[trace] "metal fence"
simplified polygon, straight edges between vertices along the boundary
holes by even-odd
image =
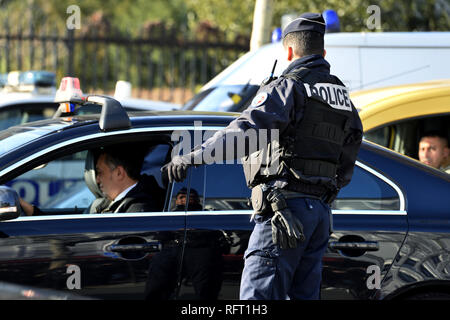
[[[213,39],[201,40],[197,39],[191,40],[176,30],[167,30],[155,37],[142,36],[136,37],[105,33],[92,28],[89,33],[66,29],[62,33],[45,26],[40,26],[38,33],[32,23],[25,31],[19,25],[14,31],[8,23],[4,23],[0,36],[0,73],[18,70],[44,70],[56,72],[58,81],[64,76],[74,76],[79,77],[83,91],[110,94],[114,91],[116,81],[123,79],[132,83],[134,97],[169,101],[181,103],[191,97],[197,88],[212,78],[249,49],[245,41],[231,43]]]

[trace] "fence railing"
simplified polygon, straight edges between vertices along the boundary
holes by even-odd
[[[20,28],[12,32],[9,25],[5,25],[0,33],[0,73],[5,73],[10,71],[41,70],[54,71],[57,75],[57,80],[64,76],[74,76],[79,77],[83,91],[88,92],[113,93],[117,80],[125,80],[131,82],[133,89],[133,96],[144,98],[182,103],[192,96],[196,89],[212,78],[249,49],[248,44],[230,43],[222,41],[211,41],[189,40],[181,34],[174,36],[177,30],[171,30],[163,36],[153,37],[131,37],[116,35],[97,34],[95,29],[88,34],[77,34],[78,30],[65,29],[63,34],[44,26],[39,28],[37,33],[32,25],[27,31]]]

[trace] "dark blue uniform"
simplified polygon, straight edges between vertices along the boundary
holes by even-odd
[[[278,129],[282,140],[294,122],[300,124],[307,101],[308,91],[320,95],[322,90],[322,99],[338,108],[347,109],[348,117],[347,130],[335,176],[330,177],[316,176],[303,176],[304,181],[325,189],[331,185],[338,190],[347,184],[351,178],[362,135],[362,125],[356,110],[348,98],[348,92],[343,93],[342,85],[337,78],[330,76],[330,65],[321,55],[311,55],[293,61],[280,78],[260,88],[251,106],[246,110],[225,129],[217,133],[203,144],[197,153],[207,152],[224,145],[229,134],[235,136],[237,132],[244,132],[250,129]],[[245,255],[245,265],[241,282],[241,299],[319,299],[321,275],[321,260],[327,246],[330,229],[330,206],[323,201],[321,192],[314,194],[303,188],[295,197],[287,200],[288,208],[303,223],[305,240],[294,249],[282,249],[272,241],[271,215],[256,216],[255,220],[256,224],[251,236]],[[305,84],[290,77],[284,76],[305,67],[318,81],[329,80],[334,81],[327,90],[313,83]],[[291,186],[296,184],[290,181],[288,175],[279,172],[265,180],[266,184],[288,190],[299,191]],[[233,152],[234,157],[248,156],[249,141],[247,141],[246,150],[242,155],[236,148]],[[230,158],[224,149],[225,158]],[[240,136],[245,140],[246,136]]]
[[[248,247],[245,253],[245,264],[241,280],[240,299],[245,300],[261,300],[308,299],[319,299],[322,268],[321,260],[327,246],[330,228],[329,207],[323,201],[309,198],[305,196],[287,200],[290,210],[303,223],[305,240],[295,248],[289,249],[281,249],[273,243],[270,216],[256,216],[255,220],[256,224],[250,238]]]

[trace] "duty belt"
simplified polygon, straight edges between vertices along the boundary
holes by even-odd
[[[323,197],[315,196],[316,195],[307,194],[299,192],[290,191],[288,190],[280,189],[280,190],[283,195],[285,199],[289,199],[302,197],[306,197],[320,200],[324,198]]]
[[[286,189],[279,189],[285,198],[289,199],[301,197],[307,197],[322,200],[328,195],[328,191],[325,187],[312,185],[307,187],[312,187],[312,193],[310,188],[304,187],[300,187],[299,188],[300,184],[293,185],[288,185]],[[265,184],[261,184],[260,186],[264,190],[269,190],[273,188]],[[308,189],[309,192],[304,192]]]
[[[325,197],[328,193],[329,191],[327,187],[320,185],[305,184],[300,182],[297,182],[293,183],[289,183],[287,187],[287,190],[298,193],[304,194],[321,198]]]

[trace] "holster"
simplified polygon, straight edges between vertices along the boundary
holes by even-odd
[[[268,194],[266,198],[270,205],[273,212],[285,210],[288,207],[284,196],[280,189],[276,188],[273,188]]]
[[[254,214],[263,215],[267,214],[271,209],[270,205],[268,205],[267,200],[267,195],[269,190],[262,185],[258,185],[252,188],[251,199],[252,207],[254,211]]]
[[[336,198],[339,192],[339,189],[335,188],[337,189],[330,190],[327,192],[323,200],[326,204],[331,205],[332,203]]]
[[[272,212],[284,210],[287,206],[285,198],[280,189],[276,188],[269,188],[263,185],[256,185],[252,190],[251,198],[252,206],[254,214],[263,215]]]

